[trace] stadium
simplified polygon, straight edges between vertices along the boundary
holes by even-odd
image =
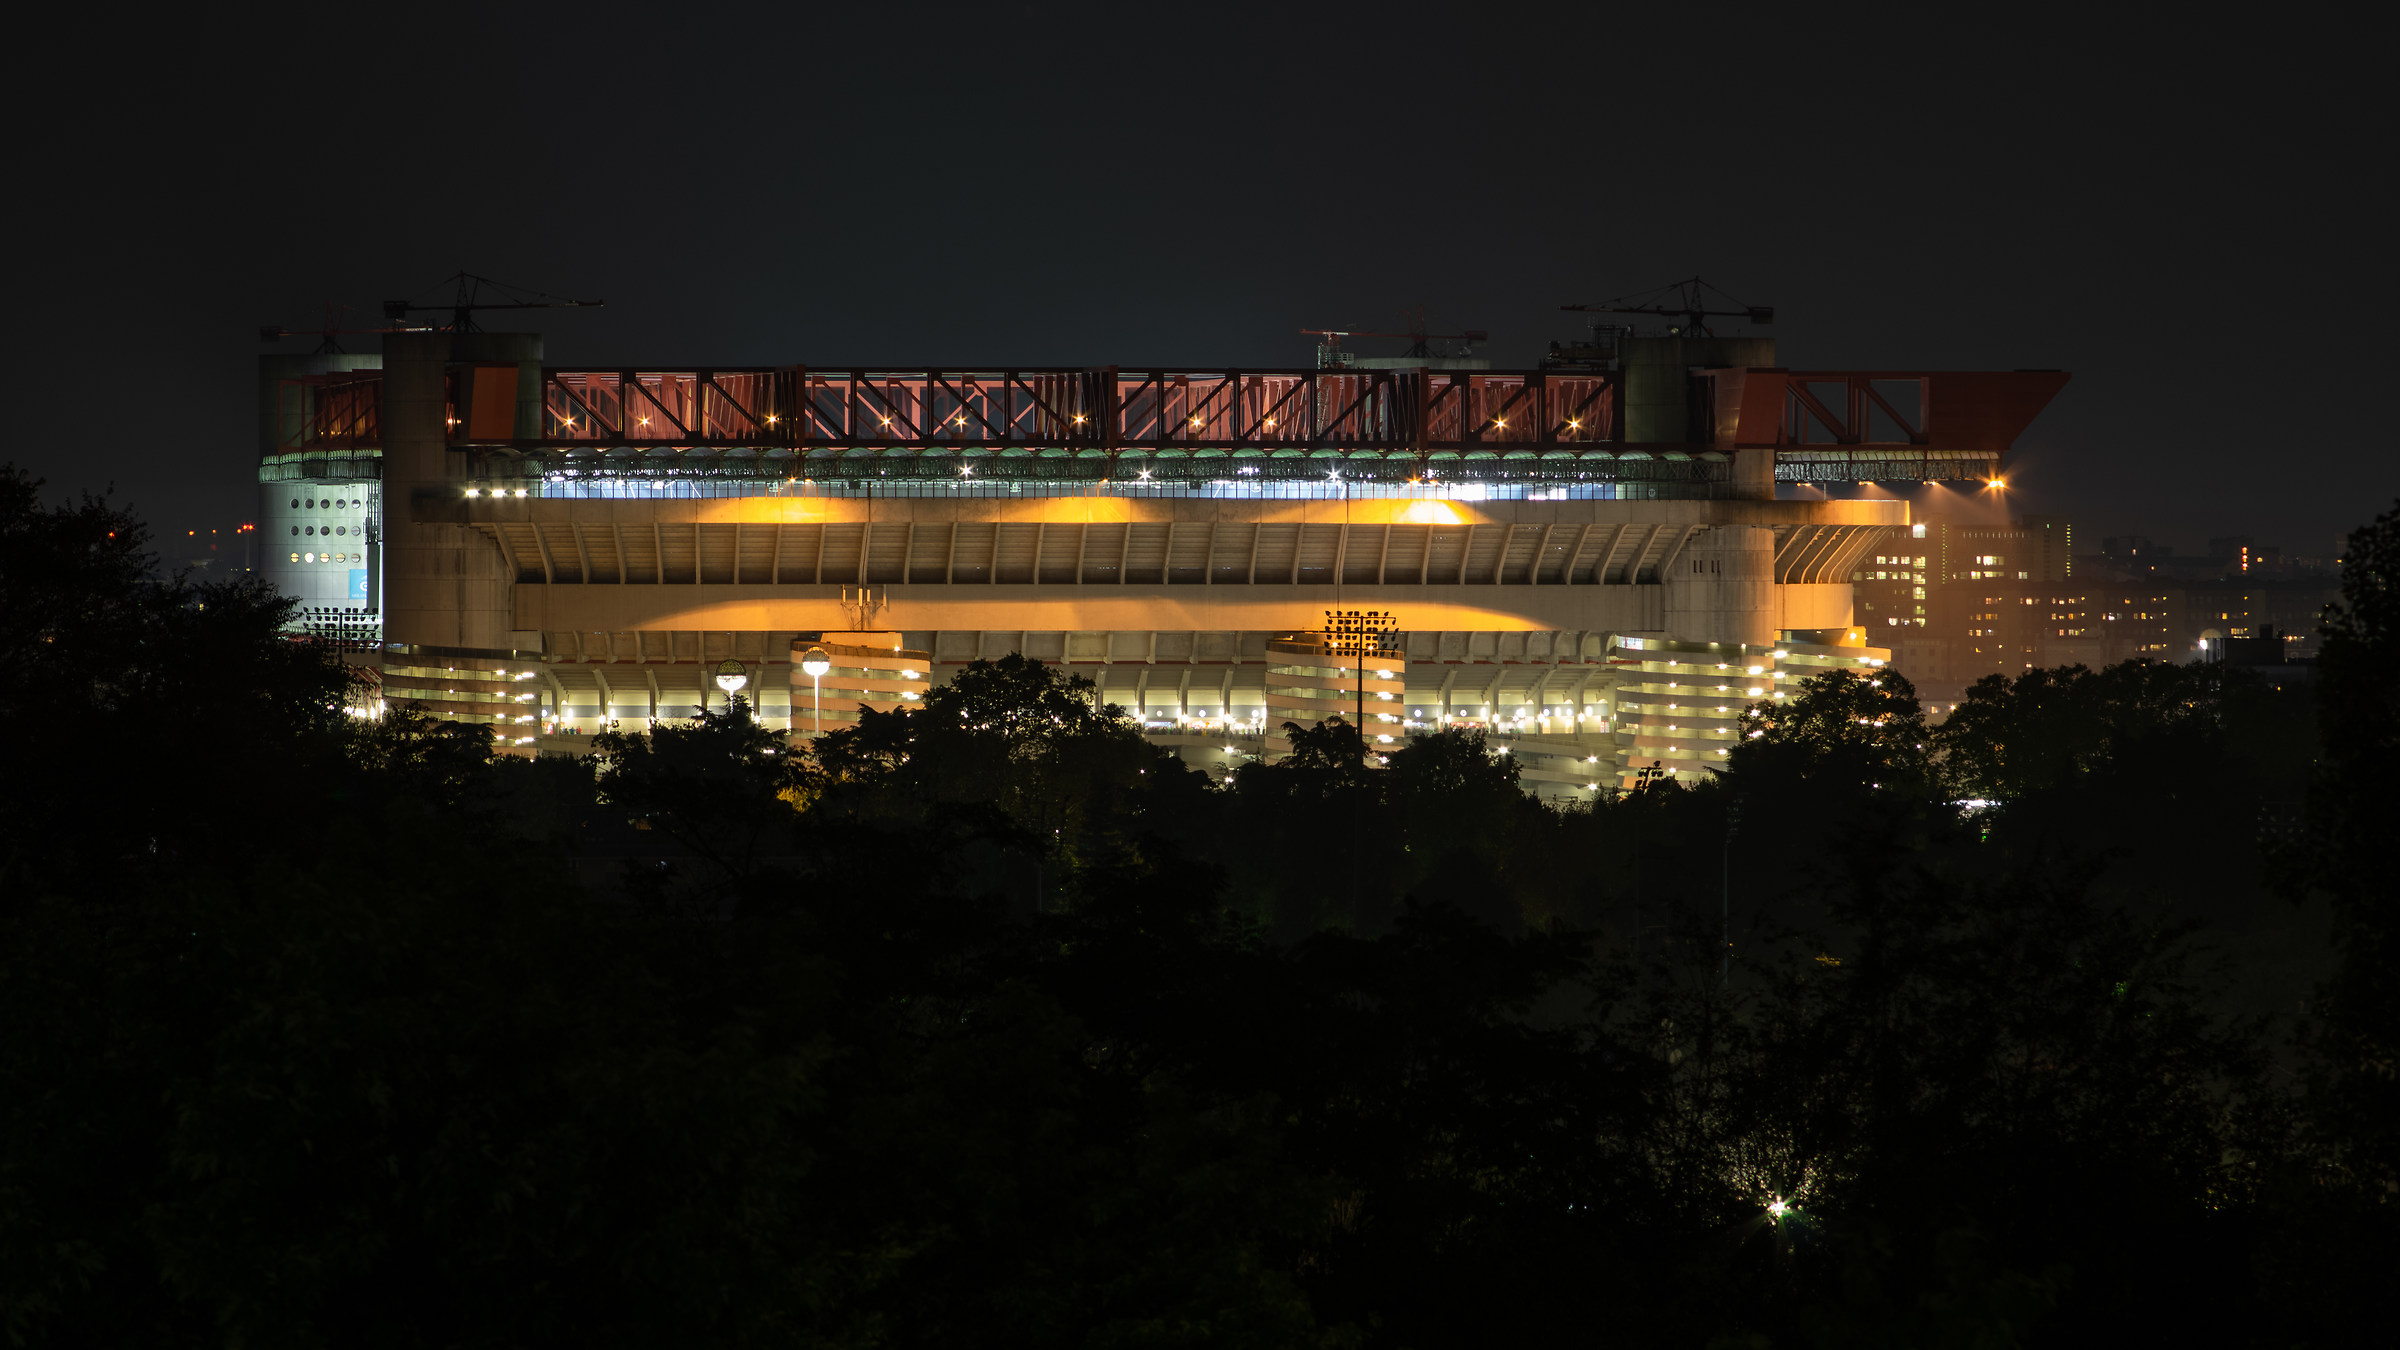
[[[1528,791],[1572,801],[1652,772],[1697,778],[1731,746],[1737,710],[1817,671],[1887,660],[1853,622],[1850,577],[1881,540],[1910,527],[1906,503],[1793,492],[1800,483],[1986,481],[2067,377],[2062,372],[1796,371],[1775,366],[1772,339],[1620,333],[1523,371],[1452,358],[1321,361],[1313,370],[558,366],[544,364],[542,337],[460,325],[385,333],[382,353],[262,357],[261,524],[272,582],[299,601],[303,628],[350,645],[380,677],[383,698],[482,723],[516,752],[577,752],[592,732],[721,707],[737,687],[771,725],[807,734],[915,700],[966,662],[1018,653],[1083,674],[1188,762],[1217,771],[1284,751],[1283,722],[1352,717],[1379,747],[1439,726],[1476,725],[1519,761]]]

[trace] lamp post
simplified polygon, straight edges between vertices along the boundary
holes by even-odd
[[[1740,822],[1740,804],[1729,802],[1721,856],[1721,965],[1720,980],[1721,988],[1729,988],[1730,950],[1730,845]]]
[[[738,660],[728,659],[719,663],[714,674],[714,682],[729,697],[729,712],[731,700],[748,684],[748,675],[745,667]]]
[[[812,679],[812,737],[821,735],[821,679],[830,669],[829,658],[822,648],[812,647],[803,654],[801,667]]]

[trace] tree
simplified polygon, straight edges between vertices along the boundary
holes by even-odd
[[[2295,1154],[2285,1104],[2259,1069],[2267,1034],[2213,1006],[2191,919],[2145,890],[2106,835],[2141,809],[2228,835],[2254,690],[2205,672],[2069,671],[1988,686],[1937,733],[1898,676],[1827,674],[1750,711],[1720,774],[1556,810],[1523,794],[1513,758],[1461,730],[1373,748],[1349,725],[1287,726],[1295,753],[1218,785],[1148,743],[1085,682],[1023,658],[976,664],[913,711],[871,714],[796,754],[743,706],[596,744],[606,762],[495,760],[487,733],[400,708],[373,722],[342,713],[339,663],[275,630],[276,601],[159,584],[105,543],[112,516],[43,512],[18,494],[6,586],[50,551],[83,549],[0,625],[28,669],[0,671],[20,722],[58,698],[120,754],[147,748],[105,714],[217,681],[235,716],[179,721],[182,753],[304,788],[305,825],[263,829],[217,800],[77,812],[36,792],[106,793],[115,763],[67,764],[0,818],[0,1325],[17,1341],[294,1344],[779,1342],[1323,1346],[1615,1339],[1640,1344],[1979,1344],[2251,1334],[2255,1259],[2304,1321],[2339,1300],[2326,1269],[2367,1287],[2390,1087],[2376,1078],[2387,975],[2347,968],[2328,996],[2316,1134]],[[2369,705],[2311,826],[2356,959],[2377,953],[2389,615],[2365,571],[2326,672],[2331,693]],[[606,868],[625,853],[694,859],[703,905]],[[1734,980],[1718,979],[1720,886],[1752,909]],[[212,674],[175,668],[188,643],[214,644]],[[1944,768],[1997,803],[1962,811]]]
[[[2400,1259],[2392,1218],[2400,1208],[2400,958],[2400,887],[2391,865],[2391,823],[2400,816],[2400,697],[2390,676],[2400,655],[2400,503],[2350,535],[2343,560],[2341,600],[2326,610],[2319,667],[2320,770],[2309,792],[2306,830],[2278,856],[2286,894],[2295,901],[2329,904],[2334,967],[2320,987],[2306,1043],[2310,1051],[2303,1145],[2268,1193],[2275,1229],[2260,1254],[2261,1269],[2296,1344],[2331,1347],[2370,1341],[2389,1319],[2377,1294]]]
[[[1009,838],[1031,857],[1030,893],[1039,908],[1057,877],[1092,840],[1111,833],[1133,796],[1147,790],[1151,774],[1164,777],[1182,770],[1145,741],[1122,709],[1098,703],[1093,682],[1013,653],[998,661],[974,661],[946,684],[929,691],[921,708],[881,714],[863,710],[859,724],[820,737],[815,752],[833,782],[824,810],[835,816],[921,823],[934,816],[987,818],[986,835]]]
[[[2031,670],[2013,680],[1996,674],[1982,678],[1932,736],[1956,791],[1975,798],[2021,798],[2040,791],[2062,789],[2094,774],[2189,771],[2192,758],[2221,760],[2228,687],[2242,683],[2242,675],[2221,665],[2180,666],[2137,659],[2094,672],[2081,666]]]
[[[724,710],[704,710],[687,725],[660,724],[646,733],[606,732],[593,737],[593,750],[605,762],[596,784],[609,803],[639,821],[642,827],[662,832],[707,864],[722,881],[753,877],[761,862],[760,849],[795,821],[793,797],[812,785],[813,769],[787,748],[782,737],[757,723],[746,700],[737,697]]]
[[[2383,1206],[2400,1206],[2400,1038],[2400,882],[2395,881],[2389,846],[2393,821],[2400,818],[2400,692],[2391,675],[2400,659],[2400,504],[2350,536],[2344,560],[2342,599],[2326,613],[2321,665],[2324,773],[2311,802],[2312,881],[2333,898],[2338,967],[2323,999],[2332,1100],[2343,1166],[2359,1190]]]
[[[239,848],[272,794],[308,794],[343,754],[357,682],[332,651],[283,632],[292,605],[255,580],[197,583],[184,576],[160,577],[142,525],[131,513],[96,497],[45,509],[38,482],[11,466],[0,466],[0,725],[7,726],[14,772],[0,777],[0,812],[10,823],[11,851],[0,858],[17,896],[40,890],[44,879],[106,874],[137,850],[145,856],[198,857]]]
[[[1838,669],[1807,678],[1785,701],[1754,703],[1742,714],[1727,766],[1733,775],[1773,773],[1807,777],[1821,792],[1827,788],[1924,795],[1938,790],[1923,709],[1910,682],[1894,671],[1867,673]]]

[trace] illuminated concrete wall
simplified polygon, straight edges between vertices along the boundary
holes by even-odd
[[[364,644],[380,639],[381,548],[381,455],[375,446],[313,445],[302,451],[312,412],[310,382],[381,369],[381,355],[323,352],[304,355],[266,355],[259,360],[258,565],[261,576],[298,603],[293,626],[319,636]]]
[[[300,603],[294,620],[303,630],[343,640],[373,642],[381,636],[379,605],[382,554],[380,540],[381,484],[370,477],[276,479],[260,485],[259,525],[262,573],[281,592]]]
[[[1758,525],[1714,525],[1696,536],[1666,570],[1663,580],[1665,614],[1661,629],[1691,641],[1763,645],[1772,643],[1779,628],[1815,626],[1783,623],[1776,603],[1774,530]],[[1848,624],[1846,612],[1838,622]]]
[[[521,649],[528,644],[510,632],[514,577],[504,556],[468,522],[462,490],[466,455],[449,448],[446,432],[448,362],[457,360],[536,364],[536,387],[542,342],[538,336],[505,334],[387,333],[381,417],[386,495],[384,604],[387,639],[429,647],[483,650]]]
[[[1850,574],[1907,515],[1900,501],[1780,502],[1761,492],[1713,499],[1618,500],[1606,485],[1444,484],[1280,487],[1231,483],[1168,491],[1094,484],[715,481],[682,475],[554,482],[519,472],[505,447],[470,454],[450,446],[451,380],[514,368],[519,402],[538,396],[540,339],[519,334],[390,334],[382,393],[380,525],[341,514],[376,498],[285,491],[282,531],[333,528],[337,556],[360,527],[383,552],[377,578],[385,639],[421,653],[511,653],[505,731],[573,739],[630,719],[679,718],[726,702],[712,680],[718,661],[741,660],[752,676],[747,696],[772,726],[806,723],[809,684],[792,663],[795,635],[886,631],[935,684],[968,662],[1018,652],[1083,673],[1159,738],[1223,768],[1275,749],[1282,719],[1334,706],[1334,676],[1307,675],[1275,645],[1319,629],[1326,610],[1362,606],[1394,612],[1406,647],[1388,675],[1369,672],[1373,736],[1467,723],[1506,739],[1535,791],[1570,798],[1618,781],[1635,752],[1686,759],[1685,735],[1651,746],[1618,712],[1632,638],[1755,646],[1852,623]],[[828,725],[882,693],[889,671],[838,681],[848,707],[826,706]],[[1656,400],[1635,410],[1654,422],[1677,411]],[[516,408],[520,437],[540,406]]]

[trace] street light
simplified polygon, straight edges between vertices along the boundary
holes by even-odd
[[[1728,805],[1721,852],[1721,960],[1720,989],[1729,988],[1730,958],[1730,845],[1740,823],[1740,804],[1737,800]]]
[[[812,736],[821,735],[821,679],[830,669],[830,660],[822,648],[812,647],[803,654],[801,668],[811,677],[813,706],[812,725]]]
[[[714,672],[714,683],[727,694],[730,700],[748,685],[749,678],[745,668],[739,661],[730,658],[719,663]]]

